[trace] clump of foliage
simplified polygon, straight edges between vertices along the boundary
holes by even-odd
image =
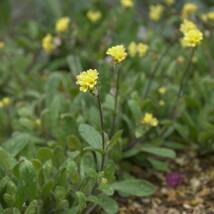
[[[35,9],[32,17],[26,17],[17,24],[12,22],[14,14],[11,1],[3,0],[0,3],[0,26],[3,37],[0,43],[1,74],[0,85],[0,213],[42,213],[60,213],[89,214],[94,212],[112,214],[117,213],[119,208],[113,195],[118,194],[123,197],[133,196],[148,197],[156,191],[156,187],[149,181],[136,178],[130,173],[133,163],[145,168],[145,172],[150,168],[164,172],[168,171],[168,159],[176,158],[176,151],[193,147],[201,154],[213,153],[214,145],[213,76],[213,38],[214,12],[202,1],[181,3],[175,0],[164,0],[157,4],[150,1],[127,0],[115,1],[95,1],[49,0],[39,1],[31,0],[29,10]],[[14,5],[19,9],[20,5]]]

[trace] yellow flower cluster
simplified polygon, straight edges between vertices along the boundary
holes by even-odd
[[[5,47],[5,43],[1,41],[0,42],[0,49],[4,48]]]
[[[188,18],[188,16],[196,12],[198,9],[197,5],[192,3],[188,3],[184,4],[184,5],[181,12],[181,16],[184,18]]]
[[[200,44],[203,38],[203,33],[202,35],[201,31],[197,30],[192,30],[187,32],[182,40],[182,45],[185,47],[195,47]]]
[[[76,84],[80,86],[80,91],[84,92],[91,91],[93,90],[97,83],[99,73],[98,72],[96,69],[89,69],[89,70],[81,72],[76,78],[77,78]]]
[[[42,40],[42,46],[46,53],[50,54],[54,51],[55,47],[54,40],[53,36],[51,34],[47,34]]]
[[[154,21],[158,21],[161,17],[163,13],[164,7],[160,4],[156,4],[158,5],[151,5],[149,9],[149,15],[150,19]]]
[[[122,0],[120,1],[122,6],[125,8],[130,8],[134,6],[134,1],[132,0]]]
[[[104,177],[101,179],[101,184],[107,184],[108,183],[108,179]]]
[[[187,47],[195,47],[199,45],[203,39],[203,34],[197,27],[194,23],[188,20],[184,20],[182,24],[181,25],[180,29],[184,36],[181,41],[182,46]]]
[[[208,20],[214,21],[214,11],[212,11],[208,13],[207,16]]]
[[[131,42],[128,47],[128,52],[131,57],[135,57],[137,53],[138,55],[139,53],[140,58],[141,57],[145,56],[147,52],[149,47],[147,47],[149,46],[143,43],[142,42],[137,44],[138,43],[132,42]]]
[[[35,121],[35,125],[38,127],[41,127],[42,123],[41,119],[37,118]]]
[[[56,32],[61,33],[65,32],[67,31],[69,27],[70,19],[69,17],[63,17],[59,19],[58,19],[55,25],[55,28]]]
[[[210,21],[214,21],[214,11],[210,11],[212,12],[208,12],[207,14],[203,14],[201,17],[201,19],[205,22]]]
[[[158,90],[158,92],[162,95],[164,95],[166,93],[167,89],[166,87],[160,87]]]
[[[153,114],[149,113],[146,113],[143,118],[141,122],[144,124],[149,125],[155,127],[157,126],[159,122],[158,122],[157,118],[154,117]]]
[[[114,46],[108,49],[106,53],[106,54],[111,56],[113,59],[115,63],[119,63],[123,61],[127,56],[127,54],[124,46],[122,45],[118,45]]]
[[[174,0],[165,0],[165,2],[168,6],[172,6],[170,5],[174,4]]]
[[[197,29],[197,27],[193,22],[186,19],[184,19],[180,27],[180,31],[184,34],[189,31],[192,30]]]
[[[160,100],[159,103],[160,106],[164,106],[165,104],[164,100]]]
[[[86,15],[89,20],[93,23],[96,23],[100,18],[101,20],[102,14],[100,11],[96,10],[89,10]]]
[[[11,103],[12,102],[10,98],[8,97],[4,97],[4,98],[0,100],[0,108],[8,107]]]
[[[138,46],[138,53],[140,57],[146,56],[145,55],[147,52],[149,47],[147,47],[149,46],[143,43],[139,43]]]

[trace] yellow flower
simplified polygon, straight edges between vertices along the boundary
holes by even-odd
[[[131,42],[128,47],[128,52],[131,57],[134,57],[137,53],[137,44],[135,42]]]
[[[186,19],[185,18],[181,25],[180,30],[181,32],[185,34],[187,32],[191,30],[197,29],[197,27],[193,22]]]
[[[104,177],[101,179],[101,183],[103,184],[107,184],[108,183],[108,179]]]
[[[210,12],[207,14],[208,21],[209,20],[214,21],[214,11]]]
[[[11,103],[11,99],[8,97],[4,97],[2,100],[3,103],[5,107],[9,106]]]
[[[178,56],[176,60],[176,63],[179,64],[183,64],[185,60],[186,59],[182,56]]]
[[[180,29],[184,36],[181,40],[181,43],[183,47],[195,47],[200,44],[203,39],[203,35],[202,33],[193,22],[190,21],[185,19],[181,25]]]
[[[5,97],[1,100],[0,101],[0,108],[4,107],[8,107],[11,103],[11,101],[12,103],[11,98],[7,97]]]
[[[149,9],[149,15],[150,19],[154,21],[158,21],[161,17],[163,13],[164,7],[160,4],[156,4],[158,5],[151,5]]]
[[[47,52],[46,53],[50,54],[54,51],[55,47],[54,40],[53,36],[51,34],[47,34],[43,39],[42,41],[42,45],[43,49]]]
[[[36,119],[35,121],[35,125],[39,127],[40,127],[42,123],[41,119]]]
[[[183,18],[186,18],[191,14],[196,12],[198,8],[196,4],[190,3],[185,3],[187,4],[183,4],[185,5],[183,6],[181,14]]]
[[[149,125],[155,127],[157,126],[159,122],[158,122],[157,118],[154,117],[153,114],[149,113],[146,113],[143,118],[141,122],[144,124]]]
[[[165,0],[165,3],[169,6],[173,4],[174,4],[174,0]]]
[[[5,47],[5,43],[2,41],[0,41],[0,49],[1,49]]]
[[[203,39],[203,35],[202,32],[197,29],[192,29],[194,30],[191,30],[184,34],[184,36],[182,40],[181,41],[182,45],[185,47],[195,47],[199,45]]]
[[[164,106],[165,104],[164,100],[160,100],[159,103],[160,106]]]
[[[129,8],[133,7],[134,3],[133,0],[122,0],[120,1],[122,6],[125,8]]]
[[[56,32],[62,33],[67,31],[69,27],[70,19],[69,17],[63,17],[59,19],[58,19],[55,25],[55,28]]]
[[[80,86],[80,91],[84,92],[91,91],[93,90],[97,83],[99,73],[98,75],[98,73],[96,69],[89,69],[89,70],[81,72],[76,78],[77,79],[76,84]]]
[[[164,95],[166,93],[167,89],[166,87],[160,87],[158,90],[158,92],[162,95]]]
[[[114,46],[108,49],[106,53],[106,54],[111,56],[115,62],[115,63],[119,63],[123,61],[127,56],[126,50],[125,49],[123,45],[118,45]]]
[[[140,57],[141,57],[145,56],[147,52],[149,47],[147,47],[149,46],[143,43],[139,43],[137,46],[137,49]]]
[[[136,44],[135,42],[131,42],[128,47],[128,52],[131,57],[133,57],[137,55],[135,54],[139,54],[140,57],[146,56],[144,55],[147,53],[148,49],[148,45],[145,44],[141,42],[141,43]]]
[[[89,10],[86,15],[87,15],[87,17],[92,23],[96,23],[102,16],[101,12],[99,11],[93,10]]]

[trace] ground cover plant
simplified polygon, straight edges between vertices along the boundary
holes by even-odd
[[[177,154],[183,153],[197,161],[197,155],[201,157],[210,157],[214,150],[214,94],[213,64],[214,44],[213,36],[214,18],[214,5],[212,1],[190,1],[162,0],[158,1],[138,0],[81,0],[77,1],[71,0],[31,0],[23,2],[0,0],[0,58],[1,62],[0,73],[0,213],[27,214],[56,214],[125,213],[120,208],[122,199],[136,197],[146,199],[159,192],[161,184],[156,182],[149,176],[150,172],[166,175],[166,183],[173,188],[181,184],[184,176],[178,173],[170,173],[173,163],[180,163]],[[141,174],[136,173],[136,168],[141,170]],[[192,161],[186,161],[190,166]]]

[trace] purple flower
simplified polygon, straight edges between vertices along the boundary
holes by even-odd
[[[167,186],[175,188],[176,187],[182,183],[183,179],[184,178],[182,173],[178,172],[169,172],[166,176],[166,178],[165,176]]]

